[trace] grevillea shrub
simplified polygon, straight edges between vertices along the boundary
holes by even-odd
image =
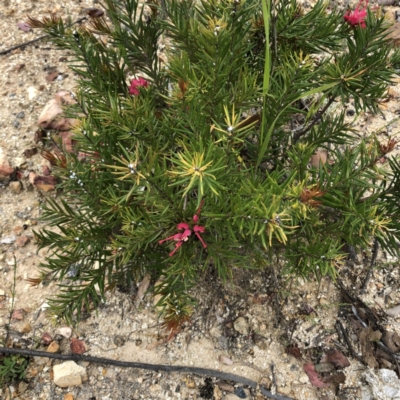
[[[135,0],[105,1],[106,9],[76,28],[54,15],[39,21],[31,17],[30,24],[47,32],[58,47],[68,50],[75,57],[70,66],[77,78],[76,103],[68,106],[64,112],[80,121],[74,129],[74,151],[53,154],[60,196],[46,201],[42,218],[51,226],[36,233],[39,246],[49,248],[43,279],[58,279],[61,294],[51,302],[55,312],[71,321],[78,321],[82,311],[98,307],[106,292],[118,285],[133,285],[149,274],[160,297],[166,325],[174,330],[192,314],[193,300],[187,293],[201,275],[211,271],[223,280],[230,279],[234,268],[266,268],[279,255],[282,275],[305,277],[340,276],[347,248],[366,249],[374,238],[386,251],[398,255],[400,164],[391,154],[398,141],[393,137],[380,140],[376,134],[357,133],[345,115],[345,104],[352,103],[357,115],[361,113],[377,113],[399,66],[399,54],[387,37],[388,24],[377,9],[371,10],[365,2],[350,10],[336,10],[319,1],[308,13],[293,0],[214,0],[204,1],[178,0],[140,4]]]

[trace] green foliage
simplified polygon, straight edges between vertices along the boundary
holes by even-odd
[[[7,356],[0,357],[0,386],[3,387],[7,384],[12,383],[16,381],[24,379],[26,371],[28,364],[28,359],[22,356],[18,355],[9,355]]]
[[[44,29],[59,47],[70,50],[75,57],[72,67],[78,79],[77,103],[65,111],[80,121],[74,132],[74,153],[64,152],[56,168],[61,196],[56,200],[49,199],[43,209],[43,220],[56,229],[47,228],[37,232],[38,246],[50,248],[50,255],[44,267],[47,277],[60,280],[61,294],[51,302],[56,312],[71,322],[78,321],[82,312],[98,307],[106,292],[119,284],[130,285],[150,273],[154,281],[162,277],[163,283],[156,288],[167,325],[172,331],[190,315],[193,303],[188,294],[200,275],[214,269],[222,280],[229,279],[235,267],[264,268],[276,253],[285,260],[284,274],[304,277],[339,276],[345,256],[344,245],[349,244],[359,249],[368,247],[372,238],[376,238],[385,250],[398,255],[400,163],[389,155],[397,142],[393,139],[381,144],[373,134],[360,140],[351,125],[345,121],[344,103],[352,100],[357,112],[376,112],[400,64],[399,52],[391,47],[385,20],[369,10],[365,28],[349,26],[343,19],[344,11],[330,10],[320,0],[308,14],[293,0],[264,1],[248,0],[166,0],[161,8],[156,2],[145,9],[135,0],[105,1],[108,17],[97,18],[73,32],[61,19],[38,21],[31,18],[31,24]],[[130,92],[129,77],[144,78],[150,83]],[[328,154],[328,162],[310,163],[311,157],[322,150]],[[379,164],[383,156],[389,157],[387,163]]]

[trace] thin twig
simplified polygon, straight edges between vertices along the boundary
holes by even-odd
[[[14,46],[5,50],[0,51],[0,55],[8,54],[10,52],[16,49],[32,44],[46,38],[50,36],[51,35],[46,34],[31,40]]]
[[[365,294],[366,290],[367,287],[372,275],[373,269],[376,263],[377,255],[378,253],[379,243],[376,237],[375,236],[374,240],[372,252],[372,256],[369,268],[365,279],[360,292],[361,294]]]
[[[318,123],[322,116],[334,101],[334,97],[331,97],[323,108],[315,114],[311,122],[307,127],[302,130],[295,133],[293,138],[293,142],[294,144],[303,136],[310,131],[315,124]]]
[[[16,286],[16,272],[17,264],[15,254],[13,254],[14,263],[13,272],[13,285],[11,294],[12,298],[11,305],[9,313],[8,323],[4,326],[6,326],[6,332],[7,332],[5,340],[6,347],[9,339],[11,325],[12,315],[14,311],[15,304]]]
[[[4,55],[16,49],[32,44],[51,36],[48,34],[47,34],[36,38],[11,47],[5,50],[0,51],[0,55]],[[67,28],[72,26],[83,21],[87,19],[87,17],[84,17],[80,18],[74,22],[68,25],[67,24]]]
[[[183,366],[157,364],[153,364],[134,362],[119,361],[111,359],[75,354],[68,355],[38,351],[21,349],[0,347],[0,354],[17,354],[28,357],[43,357],[61,360],[84,361],[93,363],[110,365],[127,368],[136,368],[155,371],[176,372],[186,373],[218,378],[242,384],[256,389],[257,387],[261,392],[261,393],[271,399],[280,400],[294,400],[293,398],[277,394],[272,394],[270,391],[263,387],[258,385],[255,381],[233,374],[223,372],[211,369]]]
[[[339,330],[340,329],[342,336],[347,345],[350,352],[353,358],[355,358],[364,364],[364,363],[360,356],[356,353],[351,344],[348,336],[347,333],[344,328],[343,324],[338,320],[337,319],[335,326],[338,326],[337,330]]]

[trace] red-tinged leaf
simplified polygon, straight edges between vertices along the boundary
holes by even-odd
[[[330,351],[323,357],[322,358],[320,362],[323,363],[329,363],[333,364],[336,368],[345,368],[351,365],[348,359],[340,352],[336,349],[334,349]]]
[[[63,147],[65,151],[70,153],[73,152],[73,147],[75,143],[75,142],[72,138],[73,135],[71,131],[61,131],[60,134],[62,141]]]
[[[50,167],[47,165],[43,165],[42,168],[42,174],[45,176],[49,176],[51,173]]]
[[[89,8],[85,8],[85,9],[81,11],[84,12],[92,18],[98,18],[103,16],[105,12],[97,8],[93,8],[91,7]]]
[[[291,343],[286,349],[287,353],[295,357],[295,358],[300,359],[302,356],[301,352],[297,344],[298,343]]]
[[[263,305],[268,301],[269,301],[270,297],[271,296],[265,295],[260,295],[259,293],[255,293],[252,298],[253,303]]]
[[[18,28],[23,31],[26,32],[28,32],[32,30],[32,29],[28,24],[24,22],[21,22],[17,24]]]
[[[25,64],[23,63],[19,64],[17,64],[13,69],[13,71],[18,72],[22,70],[25,66]]]
[[[23,153],[23,154],[26,158],[30,158],[36,154],[37,154],[37,148],[33,147],[35,148],[30,148],[25,150]]]
[[[340,384],[344,384],[346,380],[346,375],[342,372],[332,375],[330,375],[325,378],[326,382],[334,385],[337,386]]]
[[[57,180],[55,176],[50,175],[48,176],[33,176],[33,185],[39,189],[40,189],[46,192],[50,191],[55,190],[55,185],[57,184]],[[29,180],[31,181],[31,174]]]
[[[309,379],[312,385],[319,388],[324,388],[328,386],[327,384],[320,379],[317,373],[314,368],[314,365],[311,363],[307,363],[302,367],[309,378]]]

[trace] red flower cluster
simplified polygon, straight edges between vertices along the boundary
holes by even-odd
[[[361,28],[365,28],[366,26],[365,19],[367,15],[368,1],[369,0],[360,0],[359,3],[354,11],[347,10],[344,16],[345,21],[350,25],[354,27],[357,26],[361,26]]]
[[[168,254],[171,258],[175,253],[182,245],[183,243],[187,241],[193,230],[194,234],[198,237],[205,249],[207,245],[202,238],[200,234],[205,232],[205,227],[198,225],[199,217],[203,203],[202,201],[199,207],[192,219],[193,219],[194,225],[192,230],[187,223],[182,222],[177,225],[178,231],[183,231],[182,233],[178,233],[169,237],[165,239],[160,240],[159,243],[160,245],[166,241],[172,240],[176,241],[175,247],[171,253]]]
[[[141,77],[137,78],[139,79],[133,79],[129,88],[129,94],[134,95],[139,95],[139,88],[142,87],[148,87],[149,83],[148,81]]]

